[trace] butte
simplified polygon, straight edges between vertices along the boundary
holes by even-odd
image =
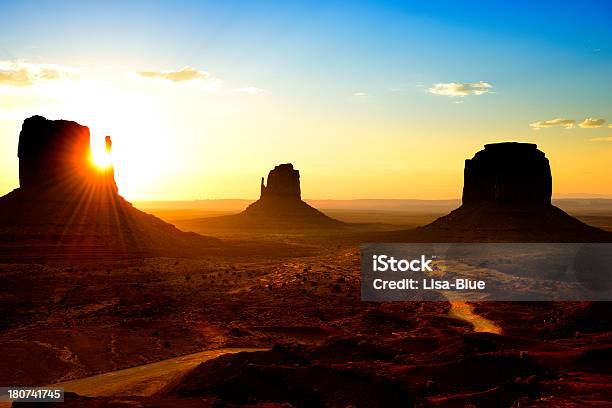
[[[260,199],[249,205],[242,213],[232,215],[208,218],[200,220],[198,226],[206,228],[253,230],[310,230],[342,228],[347,224],[329,217],[306,203],[301,199],[300,174],[298,170],[294,169],[292,164],[288,163],[279,165],[270,171],[265,184],[262,176],[260,190]]]
[[[549,162],[544,153],[534,144],[510,142],[503,143],[488,144],[472,158],[465,161],[462,205],[448,214],[425,226],[413,230],[397,231],[378,236],[376,240],[416,242],[563,242],[612,242],[612,233],[590,226],[571,216],[551,203],[552,185],[552,177]]]
[[[0,258],[35,259],[44,258],[95,259],[152,256],[186,256],[197,255],[200,250],[216,245],[219,240],[181,231],[152,215],[139,211],[119,195],[112,165],[103,169],[97,168],[92,161],[89,129],[75,122],[63,120],[48,120],[40,116],[33,116],[24,121],[19,137],[18,155],[19,161],[19,187],[0,198]],[[106,137],[107,149],[110,153],[111,139]]]

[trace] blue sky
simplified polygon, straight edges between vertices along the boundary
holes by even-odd
[[[612,106],[610,73],[612,69],[612,3],[603,1],[563,2],[486,1],[390,2],[349,2],[319,1],[297,2],[250,1],[86,2],[0,2],[0,61],[24,61],[35,64],[58,64],[87,71],[98,80],[125,87],[120,72],[179,70],[186,65],[220,78],[227,88],[265,89],[267,95],[238,117],[217,111],[209,96],[192,96],[208,113],[231,123],[249,115],[264,117],[268,124],[244,125],[243,138],[260,140],[263,146],[273,146],[291,137],[295,127],[311,128],[312,143],[332,152],[322,158],[316,147],[303,146],[303,156],[287,149],[265,155],[270,167],[278,160],[293,159],[319,178],[341,168],[330,164],[334,149],[355,148],[355,156],[378,150],[371,145],[373,138],[402,149],[438,147],[449,168],[409,158],[419,168],[434,169],[448,184],[428,192],[426,185],[418,188],[428,197],[456,196],[462,161],[485,143],[508,138],[536,142],[562,164],[574,154],[603,157],[582,177],[612,178],[603,162],[609,156],[612,143],[588,143],[611,135]],[[432,86],[450,84],[491,84],[482,95],[431,94]],[[560,193],[576,192],[581,183],[569,175],[571,167],[558,165]],[[536,130],[529,124],[560,118],[575,120],[576,126],[569,130],[555,125]],[[584,128],[577,125],[587,118],[607,119],[603,126]],[[410,171],[399,157],[389,158],[389,168],[402,168],[410,179]],[[237,139],[219,126],[210,137],[233,140]],[[334,197],[334,189],[312,190],[314,198]],[[588,187],[594,192],[612,195],[612,189],[598,184]],[[347,191],[337,198],[365,196],[373,189],[352,193]],[[241,169],[241,177],[264,166],[263,162]],[[393,190],[375,189],[374,196],[393,196]],[[184,197],[214,195],[212,190],[202,190]],[[346,168],[377,164],[345,161]],[[224,193],[239,197],[239,188]],[[194,129],[205,131],[203,125],[194,123]],[[5,123],[5,133],[16,128]],[[139,198],[149,197],[142,191],[136,194]]]

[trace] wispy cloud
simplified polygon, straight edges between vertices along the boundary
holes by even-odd
[[[189,66],[186,66],[179,70],[173,71],[141,71],[137,72],[137,75],[143,78],[155,79],[173,82],[200,81],[204,81],[213,79],[211,75],[207,72],[197,70]]]
[[[259,95],[267,93],[267,90],[253,86],[247,86],[249,87],[238,88],[236,91],[243,93],[255,95]]]
[[[603,125],[606,120],[605,119],[597,118],[586,118],[578,125],[582,128],[590,129],[593,128],[599,128]]]
[[[538,130],[558,126],[564,127],[566,129],[573,129],[577,124],[580,128],[589,129],[593,129],[602,127],[606,121],[606,119],[600,118],[587,118],[582,121],[578,123],[576,120],[572,119],[558,118],[553,119],[540,121],[529,124],[534,130]],[[609,128],[612,128],[612,125],[608,125]]]
[[[446,83],[438,83],[429,88],[428,92],[433,94],[454,97],[463,97],[471,95],[482,95],[490,92],[493,86],[491,83],[480,81],[481,82],[460,83],[456,82]]]
[[[368,97],[368,94],[365,92],[360,91],[358,92],[353,93],[353,96],[357,98],[364,98]]]
[[[567,129],[571,129],[575,127],[576,121],[572,119],[558,118],[554,118],[556,119],[544,120],[535,122],[530,124],[529,126],[536,130],[539,130],[545,128],[549,128],[557,126],[561,126]]]
[[[23,87],[28,87],[37,84],[64,79],[78,79],[79,76],[77,70],[63,66],[51,64],[36,64],[19,61],[0,61],[0,86]]]
[[[589,139],[589,141],[594,142],[612,142],[612,136],[608,136],[606,137],[598,137]]]

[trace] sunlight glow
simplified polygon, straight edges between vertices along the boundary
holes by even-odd
[[[96,149],[97,150],[92,149],[91,161],[93,165],[97,168],[101,170],[106,170],[112,166],[112,154],[104,150]]]

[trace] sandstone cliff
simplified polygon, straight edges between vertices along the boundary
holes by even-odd
[[[0,198],[0,258],[47,258],[51,257],[66,258],[145,256],[159,254],[196,255],[200,249],[215,243],[214,239],[180,231],[170,224],[136,209],[118,194],[113,168],[99,169],[92,164],[91,157],[89,129],[74,122],[62,120],[52,121],[37,115],[25,120],[21,131],[18,150],[20,187]],[[107,148],[110,149],[111,141],[107,138]]]
[[[260,200],[275,199],[301,200],[300,177],[299,171],[294,169],[292,164],[288,163],[279,165],[269,172],[267,180],[267,185],[264,184],[264,179],[262,176]]]
[[[485,202],[511,203],[528,204],[532,206],[551,205],[552,180],[549,162],[542,151],[538,150],[535,144],[508,142],[485,145],[485,149],[477,152],[473,158],[465,161],[463,194],[462,201],[464,205]]]

